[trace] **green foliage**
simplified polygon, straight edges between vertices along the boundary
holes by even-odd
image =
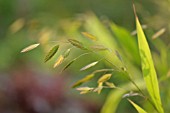
[[[141,58],[142,68],[144,79],[145,80],[147,89],[150,95],[152,102],[153,100],[154,105],[158,111],[158,112],[163,113],[163,110],[160,97],[159,87],[158,83],[157,76],[154,66],[152,58],[149,47],[144,34],[141,26],[137,17],[136,18],[136,23],[138,39],[139,47],[139,51]]]
[[[138,112],[139,113],[148,113],[144,110],[139,106],[129,99],[127,100],[135,107]]]
[[[92,13],[89,13],[82,16],[87,18],[85,18],[82,23],[78,20],[71,20],[67,23],[72,26],[63,25],[59,26],[62,33],[57,35],[58,37],[62,37],[62,41],[52,41],[57,45],[53,47],[48,53],[45,58],[45,63],[49,60],[58,52],[60,55],[53,65],[63,73],[67,69],[78,70],[80,69],[74,68],[74,64],[79,63],[76,67],[80,68],[81,73],[86,73],[87,76],[83,77],[72,85],[72,87],[77,89],[81,94],[85,94],[93,92],[98,92],[98,94],[105,89],[112,89],[105,102],[101,110],[101,113],[112,113],[116,111],[121,100],[125,98],[131,98],[131,96],[137,96],[141,99],[145,99],[144,103],[148,103],[152,105],[152,108],[148,108],[142,104],[139,106],[133,102],[129,100],[132,105],[136,108],[139,113],[146,113],[142,108],[143,108],[147,111],[156,111],[160,113],[163,113],[163,109],[161,101],[158,82],[156,72],[151,54],[146,38],[144,34],[141,26],[138,19],[136,19],[137,30],[138,40],[138,45],[136,38],[130,34],[128,30],[115,24],[106,19],[105,22],[107,22],[107,27]],[[169,67],[167,63],[168,59],[168,50],[164,43],[160,41],[153,43],[151,39],[151,43],[155,45],[160,42],[161,49],[157,47],[159,52],[160,50],[161,56],[155,52],[154,54],[155,58],[159,60],[160,56],[162,61],[158,64],[165,63],[164,67],[167,69],[161,69],[157,68],[160,74],[163,72],[167,74]],[[43,46],[48,48],[50,44],[47,44],[51,41],[47,32],[43,38],[41,37],[39,41]],[[37,45],[26,47],[26,51],[34,49]],[[140,67],[140,63],[142,66],[143,76],[146,84],[144,84]],[[84,65],[85,61],[90,59],[91,63]],[[86,82],[91,82],[92,86],[83,86],[89,84]],[[166,80],[167,77],[165,76],[160,80]],[[61,49],[65,51],[58,51],[59,45]],[[149,96],[146,92],[145,89],[147,89]],[[91,58],[90,55],[96,56]],[[65,37],[75,37],[73,38],[67,38]],[[91,73],[87,75],[87,71]],[[82,62],[76,62],[83,60]],[[130,92],[136,92],[134,93],[128,93]],[[102,62],[104,65],[101,66]],[[121,80],[124,82],[119,82]],[[111,29],[106,28],[108,27]]]

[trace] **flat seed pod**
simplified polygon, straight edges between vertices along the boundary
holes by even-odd
[[[152,39],[155,39],[161,36],[166,30],[167,29],[163,28],[161,29],[152,36]]]
[[[85,70],[94,66],[99,62],[97,61],[95,62],[93,62],[87,65],[80,69],[80,71],[81,71]]]
[[[38,42],[37,44],[33,44],[25,48],[21,51],[21,53],[30,51],[30,50],[34,49],[40,45]]]
[[[91,40],[97,41],[96,40],[98,39],[96,37],[91,34],[90,34],[86,32],[82,32],[82,35],[85,36],[85,37],[90,39]]]
[[[49,51],[44,60],[44,62],[46,62],[50,60],[56,53],[58,51],[59,45],[54,46],[50,51]]]
[[[10,31],[13,33],[15,33],[23,28],[25,23],[25,19],[23,18],[19,18],[21,19],[17,19],[10,27]]]
[[[87,50],[83,45],[82,43],[74,39],[68,39],[69,42],[74,46],[83,50]]]
[[[115,88],[116,87],[113,83],[107,82],[104,83],[110,88]]]
[[[94,74],[102,72],[106,72],[111,71],[111,72],[115,70],[113,69],[99,69],[101,70],[96,70],[93,72]]]
[[[95,45],[91,46],[92,51],[93,50],[100,51],[108,50],[108,48],[107,48],[102,45]]]
[[[93,91],[98,93],[99,94],[100,94],[103,88],[103,82],[99,82],[101,83],[98,83],[98,87]]]
[[[109,80],[112,75],[113,74],[104,74],[103,76],[98,79],[98,83],[102,83],[107,81],[108,80]]]
[[[73,84],[72,88],[74,88],[81,85],[82,84],[91,80],[94,76],[94,74],[89,74],[91,75],[88,75],[75,83],[76,84]]]
[[[75,60],[75,59],[71,61],[63,68],[64,69],[60,72],[62,72],[68,68]]]
[[[61,55],[60,55],[53,67],[54,68],[61,64],[64,60],[64,57]]]
[[[71,49],[70,48],[68,49],[64,52],[63,57],[66,58],[69,56]]]
[[[115,53],[118,58],[122,63],[123,61],[123,60],[119,52],[116,50]]]
[[[90,92],[95,88],[85,87],[79,87],[81,88],[77,88],[76,90],[81,91],[80,94],[85,94]]]

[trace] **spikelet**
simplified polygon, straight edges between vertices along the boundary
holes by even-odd
[[[107,81],[108,80],[109,80],[112,75],[113,74],[104,74],[103,76],[98,79],[98,83],[102,83]]]
[[[97,40],[96,37],[91,34],[90,34],[86,32],[82,32],[82,35],[91,40],[97,41],[95,40]]]
[[[38,42],[37,44],[33,44],[25,48],[21,51],[21,53],[30,51],[30,50],[34,49],[40,45]]]
[[[87,48],[85,48],[83,44],[80,42],[74,39],[68,39],[69,42],[74,46],[83,50],[87,50]]]
[[[53,67],[54,68],[61,64],[64,60],[64,57],[61,55],[60,55]]]
[[[81,85],[82,84],[91,80],[94,76],[94,74],[89,74],[91,75],[88,75],[75,83],[76,84],[73,84],[72,88],[74,88]]]
[[[59,45],[54,46],[50,51],[49,51],[44,60],[44,62],[46,62],[50,60],[56,53],[58,51]]]
[[[87,65],[80,69],[80,71],[81,71],[85,70],[94,66],[99,62],[97,61],[95,62],[93,62]]]

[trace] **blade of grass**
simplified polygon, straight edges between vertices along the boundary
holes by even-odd
[[[135,108],[138,112],[139,113],[148,113],[146,111],[135,103],[129,99],[128,100]]]
[[[146,38],[143,31],[140,23],[136,15],[136,23],[137,31],[138,41],[139,51],[141,59],[141,62],[143,74],[147,89],[151,98],[151,99],[153,102],[155,106],[155,107],[159,113],[164,113],[162,106],[162,105],[160,97],[159,87],[158,83],[157,76],[154,66],[154,65],[151,54]]]

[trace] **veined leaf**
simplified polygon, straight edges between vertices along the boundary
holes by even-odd
[[[147,89],[151,98],[151,99],[153,102],[155,106],[159,113],[164,113],[162,106],[161,100],[160,97],[159,87],[158,83],[157,76],[154,66],[150,50],[145,36],[139,21],[137,17],[136,18],[136,23],[137,31],[138,41],[139,51],[141,59],[142,67],[143,74]]]
[[[25,48],[21,51],[21,53],[29,51],[33,49],[34,49],[40,45],[39,43],[37,44],[33,44]]]
[[[74,88],[81,85],[82,84],[91,80],[94,76],[94,74],[89,74],[91,75],[88,75],[75,83],[76,84],[73,84],[72,88]]]
[[[57,45],[55,46],[49,51],[44,60],[44,62],[46,62],[52,58],[58,50],[59,46],[60,45]]]
[[[81,71],[85,70],[94,66],[99,62],[97,61],[95,62],[93,62],[87,65],[80,69],[80,71]]]
[[[86,32],[82,32],[82,36],[83,35],[88,38],[95,41],[97,40],[96,37],[91,34],[90,34]]]
[[[139,113],[148,113],[146,111],[139,106],[129,99],[127,100],[135,107],[138,112]]]
[[[107,81],[108,80],[109,80],[112,75],[113,74],[104,74],[103,76],[99,78],[98,83],[102,83]]]
[[[74,39],[68,39],[69,42],[74,46],[83,50],[87,50],[86,49],[83,44],[83,43],[80,42]]]
[[[54,68],[61,64],[64,60],[64,57],[61,55],[60,55],[53,67]]]

